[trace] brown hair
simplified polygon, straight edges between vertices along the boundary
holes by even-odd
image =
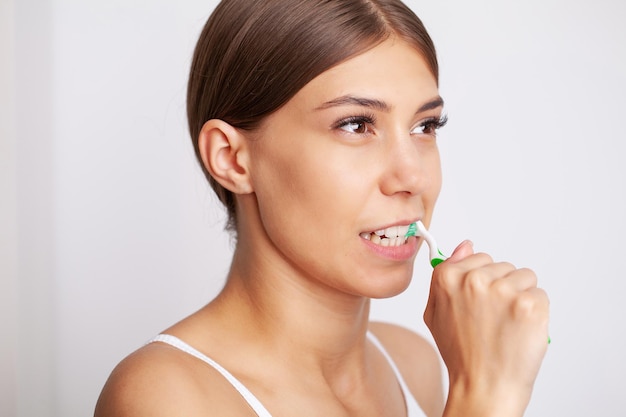
[[[201,163],[198,145],[199,134],[205,122],[212,119],[220,119],[239,129],[254,130],[264,118],[281,107],[312,79],[333,66],[374,46],[391,36],[397,36],[413,45],[421,52],[434,76],[438,80],[438,64],[433,43],[419,18],[399,0],[222,0],[208,20],[196,45],[188,83],[187,102],[188,124],[196,155]],[[227,230],[236,230],[235,196],[212,178],[205,168],[205,174],[217,195],[228,211]]]

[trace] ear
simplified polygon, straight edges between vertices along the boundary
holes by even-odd
[[[212,119],[204,124],[198,139],[199,152],[204,166],[215,180],[225,188],[236,194],[247,194],[253,191],[252,183],[249,173],[249,157],[247,139],[235,128],[222,120]]]

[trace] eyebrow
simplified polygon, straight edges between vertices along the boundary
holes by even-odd
[[[314,110],[322,110],[334,107],[348,105],[353,105],[370,108],[388,113],[391,109],[393,107],[381,100],[367,98],[350,95],[345,95],[325,102]],[[422,112],[444,106],[444,101],[439,95],[437,97],[423,104],[416,112],[416,114]]]

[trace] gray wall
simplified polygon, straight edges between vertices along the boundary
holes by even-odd
[[[2,0],[0,7],[0,196],[0,367],[0,415],[25,417],[90,416],[101,386],[117,362],[157,332],[206,303],[222,285],[229,259],[230,241],[221,230],[223,214],[197,168],[185,129],[184,102],[186,75],[194,42],[215,1],[191,0],[184,4],[161,0],[86,1],[70,0]],[[527,415],[615,415],[625,408],[623,377],[626,372],[624,327],[626,282],[622,268],[626,179],[623,115],[626,110],[626,5],[618,0],[451,1],[409,2],[423,19],[437,44],[441,63],[441,89],[451,121],[439,136],[444,170],[444,187],[432,229],[442,247],[451,250],[461,239],[472,238],[477,249],[535,269],[552,300],[551,344]],[[426,332],[421,317],[428,289],[429,269],[424,254],[420,254],[413,284],[401,297],[374,302],[373,316]]]

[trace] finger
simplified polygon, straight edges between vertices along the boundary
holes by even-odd
[[[522,320],[535,329],[533,339],[538,343],[543,345],[545,342],[550,340],[548,327],[549,321],[549,308],[550,304],[546,292],[540,288],[534,287],[522,292],[520,292],[514,303],[513,310],[515,317]]]
[[[458,245],[455,249],[452,254],[448,259],[449,262],[457,262],[473,254],[474,253],[473,248],[473,243],[469,240],[465,240]]]
[[[512,264],[505,262],[489,263],[490,258],[484,257],[476,260],[476,262],[486,262],[479,267],[474,268],[468,271],[462,281],[463,286],[470,289],[472,293],[489,291],[494,285],[496,290],[504,294],[514,292],[514,288],[502,279],[516,270]]]
[[[541,318],[547,322],[549,311],[550,302],[546,292],[542,288],[533,287],[522,292],[523,297],[520,297],[519,307],[524,311],[531,313]]]
[[[520,268],[511,271],[503,277],[502,281],[494,284],[497,285],[505,285],[513,290],[517,292],[524,291],[537,287],[537,277],[535,273],[531,270],[527,268]]]
[[[424,317],[427,324],[431,323],[439,302],[443,301],[445,306],[451,295],[456,292],[459,287],[464,281],[468,272],[494,262],[489,255],[483,253],[473,254],[473,249],[470,241],[464,241],[458,246],[453,255],[457,257],[456,261],[452,257],[440,264],[434,269],[431,281],[430,290]],[[470,252],[469,256],[466,251]]]
[[[549,330],[550,310],[550,302],[549,298],[547,294],[543,289],[535,287],[528,290],[533,293],[538,300],[538,306],[539,304],[538,312],[541,316],[542,323],[544,335],[548,335],[548,345],[550,342]]]
[[[458,271],[462,271],[467,272],[476,269],[481,268],[485,266],[493,263],[493,259],[488,254],[484,253],[472,253],[460,259],[461,255],[456,258],[450,258],[444,262],[439,265],[445,265]],[[467,249],[462,249],[460,250],[464,251]]]
[[[435,299],[440,296],[448,298],[462,286],[468,284],[472,286],[474,284],[481,285],[488,284],[494,279],[490,277],[483,277],[486,273],[480,272],[482,268],[493,263],[492,259],[489,255],[482,253],[470,255],[461,260],[450,262],[449,258],[434,269],[431,282],[430,295],[434,304]],[[463,245],[462,243],[459,248]]]
[[[494,262],[490,263],[487,263],[479,269],[480,272],[494,279],[503,278],[516,271],[516,269],[514,265],[508,262]]]

